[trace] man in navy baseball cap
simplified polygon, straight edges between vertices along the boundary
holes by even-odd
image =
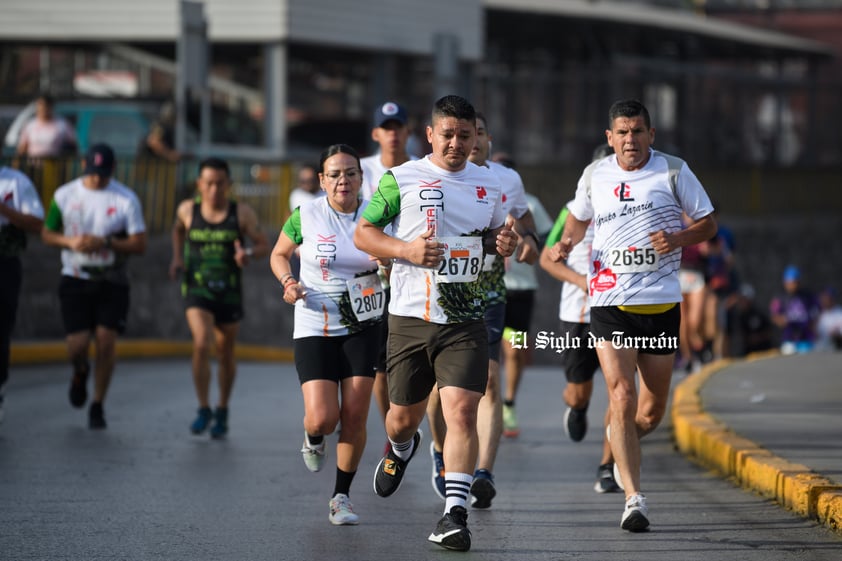
[[[391,101],[388,101],[377,107],[374,114],[373,126],[376,128],[383,127],[388,121],[395,121],[401,125],[406,125],[408,119],[406,110],[401,106],[396,103]]]
[[[85,159],[84,173],[87,175],[97,175],[101,177],[109,177],[113,174],[115,162],[115,157],[112,148],[106,144],[102,143],[98,143],[91,146],[86,154]]]

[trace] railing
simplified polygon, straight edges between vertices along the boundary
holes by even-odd
[[[187,159],[174,163],[155,159],[137,158],[118,158],[114,178],[133,189],[140,198],[148,233],[155,234],[168,232],[173,223],[176,208],[180,201],[194,195],[198,164],[197,160]],[[258,164],[252,161],[228,159],[233,181],[232,196],[238,200],[246,202],[257,212],[262,227],[268,231],[278,231],[289,213],[288,202],[293,183],[293,167],[292,163]],[[46,210],[57,188],[82,174],[81,160],[77,158],[21,159],[0,158],[0,164],[16,168],[28,175],[38,190]]]

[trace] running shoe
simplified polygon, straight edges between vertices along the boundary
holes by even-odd
[[[105,429],[107,426],[104,416],[104,412],[102,404],[98,402],[92,402],[89,409],[89,429]]]
[[[214,413],[214,423],[210,430],[210,434],[211,438],[218,439],[224,438],[228,431],[228,408],[217,407]]]
[[[375,493],[379,496],[384,497],[388,497],[397,491],[401,484],[405,469],[419,448],[422,434],[419,429],[413,437],[413,447],[409,459],[403,460],[396,455],[391,447],[386,455],[382,457],[376,468],[373,483]]]
[[[583,440],[587,431],[588,426],[587,417],[587,407],[580,409],[576,409],[569,407],[565,411],[563,423],[565,432],[570,439],[575,442],[579,442]]]
[[[210,407],[200,407],[197,412],[197,417],[190,426],[191,433],[198,435],[205,431],[209,426],[212,419],[212,411]]]
[[[72,406],[76,408],[80,408],[83,407],[87,399],[88,395],[86,386],[89,373],[89,369],[82,372],[74,372],[69,390],[69,399]]]
[[[467,511],[464,507],[458,506],[453,506],[449,513],[445,514],[439,521],[434,531],[428,538],[428,540],[446,549],[458,551],[469,551],[471,544],[471,533],[467,526]]]
[[[513,438],[518,436],[520,432],[516,412],[514,406],[503,405],[503,435],[507,437]]]
[[[474,479],[471,487],[470,492],[473,497],[472,504],[472,508],[485,509],[490,508],[492,500],[496,496],[496,491],[492,473],[485,469],[477,469],[474,474]]]
[[[621,489],[614,478],[613,469],[614,464],[609,462],[599,466],[597,472],[597,480],[594,486],[594,491],[601,494],[604,493],[613,493],[621,491]]]
[[[309,471],[313,472],[317,472],[321,470],[325,462],[326,456],[325,447],[326,447],[324,438],[314,449],[309,444],[306,432],[305,433],[304,440],[301,451],[304,462]]]
[[[329,519],[332,524],[337,525],[357,525],[360,519],[353,509],[353,505],[347,495],[339,493],[334,496],[329,502]]]
[[[648,513],[648,509],[644,495],[638,493],[629,498],[626,502],[624,512],[621,521],[621,528],[631,532],[642,532],[647,530],[649,526]]]
[[[433,488],[436,493],[442,500],[446,500],[445,467],[443,457],[443,453],[436,451],[434,442],[431,442],[430,447],[430,453],[432,460],[432,474],[431,481]]]

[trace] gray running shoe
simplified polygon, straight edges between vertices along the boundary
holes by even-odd
[[[309,447],[306,431],[301,451],[304,462],[308,470],[312,472],[317,472],[321,470],[325,462],[326,457],[325,446],[325,440],[323,439],[321,443],[314,448]]]
[[[359,522],[359,516],[353,511],[353,505],[350,501],[348,496],[344,494],[337,494],[329,501],[329,520],[334,525],[357,525]]]

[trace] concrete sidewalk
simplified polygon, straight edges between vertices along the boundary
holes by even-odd
[[[789,356],[773,353],[753,356],[741,361],[718,361],[684,380],[675,387],[671,411],[676,445],[687,456],[750,489],[809,519],[813,519],[842,534],[842,366],[840,353],[817,353]]]

